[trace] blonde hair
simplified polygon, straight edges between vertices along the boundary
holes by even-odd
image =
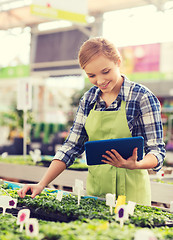
[[[112,61],[116,63],[119,61],[117,60],[121,60],[121,56],[117,48],[110,42],[106,39],[101,37],[94,37],[96,38],[92,38],[84,42],[82,46],[80,48],[78,56],[79,63],[82,69],[86,68],[85,67],[94,56],[103,55]]]

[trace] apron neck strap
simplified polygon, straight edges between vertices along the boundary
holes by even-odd
[[[97,102],[95,102],[93,109],[94,111],[96,108]]]

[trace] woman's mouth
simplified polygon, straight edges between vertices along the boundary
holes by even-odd
[[[104,84],[98,86],[100,87],[98,88],[102,89],[106,89],[108,86],[110,82],[110,81]]]

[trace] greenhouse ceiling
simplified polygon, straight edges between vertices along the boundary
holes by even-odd
[[[37,24],[50,21],[50,19],[48,19],[32,15],[31,16],[30,10],[30,6],[32,2],[31,0],[1,0],[0,3],[0,30],[6,30],[10,28],[19,27],[24,27],[28,26],[32,27]],[[91,16],[95,16],[101,13],[101,14],[109,11],[113,11],[117,10],[130,8],[152,4],[156,6],[159,11],[164,11],[166,4],[169,3],[169,7],[173,7],[173,1],[171,0],[106,0],[108,1],[102,0],[88,0],[88,14]]]

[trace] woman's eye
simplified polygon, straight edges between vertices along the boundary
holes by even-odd
[[[103,74],[107,74],[111,71],[109,70],[105,71],[104,70]]]
[[[90,75],[87,77],[92,78],[96,77],[94,76],[96,75]]]

